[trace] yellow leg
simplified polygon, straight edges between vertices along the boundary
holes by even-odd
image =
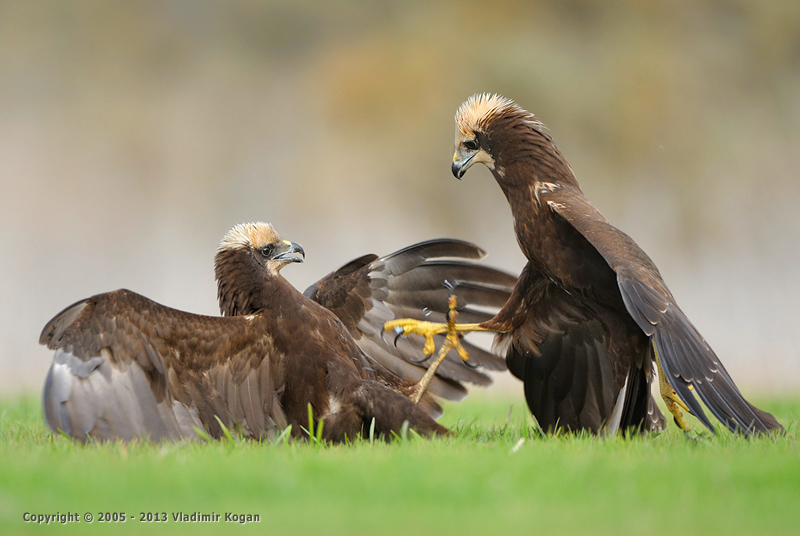
[[[684,418],[683,411],[690,412],[689,408],[686,405],[680,398],[670,384],[661,366],[660,359],[655,344],[652,345],[655,353],[659,383],[660,393],[668,409],[673,416],[677,425],[683,430],[687,432],[691,431],[691,428]],[[689,389],[694,389],[690,384]]]
[[[440,350],[436,360],[429,367],[424,376],[420,379],[415,388],[411,400],[416,404],[418,404],[436,373],[437,370],[449,352],[452,347],[447,340],[440,348]]]
[[[457,297],[451,293],[448,303],[449,307],[447,323],[438,323],[408,319],[402,319],[390,321],[384,324],[384,331],[398,331],[402,335],[416,334],[425,337],[425,344],[422,350],[426,356],[431,356],[435,350],[434,335],[446,333],[445,341],[440,348],[436,361],[431,364],[426,373],[419,381],[412,400],[416,403],[420,400],[439,367],[451,349],[455,349],[460,358],[465,362],[470,360],[468,352],[464,349],[460,341],[459,333],[474,331],[491,331],[475,323],[467,324],[456,324],[457,313]]]

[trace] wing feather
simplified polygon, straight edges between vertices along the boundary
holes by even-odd
[[[718,358],[678,306],[653,262],[629,236],[612,226],[577,189],[561,185],[552,185],[539,193],[552,210],[578,231],[597,251],[616,274],[618,286],[625,308],[642,331],[653,339],[669,383],[690,409],[710,430],[714,429],[696,400],[695,393],[716,417],[731,430],[749,433],[784,429],[773,416],[754,407],[746,401]]]
[[[222,434],[216,416],[227,426],[238,426],[256,438],[274,436],[275,427],[286,423],[274,391],[282,381],[270,372],[275,356],[269,339],[242,317],[217,318],[190,314],[165,307],[130,291],[121,290],[95,296],[68,307],[45,326],[39,341],[57,352],[45,382],[44,399],[45,416],[50,426],[80,440],[146,439],[159,440],[197,437],[193,427],[205,428],[216,437]]]
[[[484,322],[507,301],[517,277],[472,261],[484,258],[485,252],[473,244],[458,240],[442,239],[419,243],[382,257],[364,256],[331,273],[307,289],[304,294],[329,309],[343,322],[366,354],[403,378],[415,380],[423,376],[428,362],[418,363],[422,356],[422,341],[405,338],[399,340],[396,347],[391,342],[391,335],[384,336],[383,323],[396,318],[409,318],[441,322],[445,321],[450,290],[447,285],[453,286],[459,301],[459,322]],[[492,381],[485,373],[465,366],[452,351],[436,373],[442,384],[433,383],[432,390],[437,395],[456,400],[463,398],[466,392],[457,382],[487,385]],[[505,370],[504,359],[471,343],[468,337],[464,342],[474,362],[490,370]]]

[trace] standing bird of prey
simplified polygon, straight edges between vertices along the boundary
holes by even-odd
[[[399,352],[380,340],[380,326],[403,300],[408,306],[396,310],[422,318],[429,312],[417,306],[426,302],[440,319],[447,311],[442,298],[431,299],[437,279],[447,274],[463,277],[479,289],[482,281],[505,281],[506,298],[510,289],[509,276],[467,261],[484,255],[480,249],[466,242],[442,240],[419,244],[383,258],[362,257],[316,283],[313,298],[325,298],[329,307],[299,293],[279,272],[288,264],[302,261],[305,252],[299,245],[282,239],[270,224],[238,224],[223,238],[215,259],[219,301],[223,314],[240,316],[208,317],[171,309],[125,289],[97,295],[68,307],[45,325],[39,342],[56,351],[47,377],[43,397],[45,416],[51,428],[80,440],[196,438],[198,428],[220,438],[224,427],[238,429],[253,439],[273,438],[289,424],[295,437],[302,436],[301,426],[308,426],[308,403],[312,406],[314,422],[323,421],[323,437],[334,442],[356,437],[374,421],[376,434],[386,436],[401,429],[404,420],[421,434],[441,434],[447,431],[429,416],[440,409],[430,394],[417,392],[415,370],[404,370],[399,363],[415,349],[411,347]],[[462,381],[483,382],[486,376],[449,371],[431,384],[431,390],[449,399],[464,397]],[[504,299],[501,286],[489,285],[497,294],[496,301]],[[408,398],[414,394],[423,396],[418,406]],[[373,345],[368,356],[362,348],[371,340]],[[380,362],[401,370],[397,375]],[[433,257],[459,258],[447,262]],[[445,301],[447,293],[439,279]]]
[[[712,349],[680,309],[653,262],[631,238],[610,224],[584,196],[570,167],[538,118],[513,102],[499,95],[477,94],[467,100],[457,109],[455,150],[451,172],[459,179],[477,162],[488,166],[511,207],[517,240],[528,261],[509,301],[493,319],[477,324],[456,326],[459,331],[479,330],[499,332],[498,341],[507,345],[507,364],[512,373],[523,381],[527,405],[544,429],[591,430],[659,430],[664,421],[649,392],[654,363],[658,370],[660,392],[677,425],[689,431],[681,409],[688,411],[710,429],[714,430],[695,394],[721,422],[732,431],[748,434],[783,429],[774,417],[747,402]],[[427,326],[401,321],[386,326],[428,336],[448,330],[444,325]]]

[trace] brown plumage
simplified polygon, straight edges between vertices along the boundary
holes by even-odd
[[[462,242],[443,240],[418,245],[383,258],[365,256],[328,276],[306,291],[312,299],[301,294],[278,273],[286,264],[301,261],[302,247],[284,240],[268,224],[244,224],[228,232],[214,259],[222,317],[209,317],[173,310],[126,289],[98,295],[68,307],[45,326],[39,342],[56,351],[44,388],[44,413],[50,426],[77,439],[168,439],[195,438],[199,428],[218,438],[223,433],[220,423],[255,439],[274,438],[289,424],[296,438],[308,424],[308,403],[312,404],[314,421],[324,421],[323,436],[333,442],[356,437],[375,420],[375,432],[384,436],[400,430],[404,420],[422,434],[440,434],[446,431],[429,416],[440,409],[429,394],[416,406],[406,396],[413,387],[417,369],[424,373],[424,366],[400,367],[406,355],[417,355],[413,347],[395,349],[380,339],[379,330],[369,328],[394,309],[399,296],[410,303],[405,313],[443,315],[446,308],[425,293],[445,293],[442,278],[458,276],[477,287],[486,282],[496,301],[507,298],[515,278],[467,261],[484,255],[480,249]],[[457,399],[465,393],[460,381],[486,382],[485,376],[454,371],[439,378],[431,390],[442,396]],[[487,353],[486,360],[497,368],[501,360]],[[462,258],[442,261],[433,257]],[[401,368],[399,376],[389,368]]]
[[[485,321],[494,315],[487,311],[498,311],[509,297],[518,278],[472,261],[485,257],[484,251],[470,243],[449,239],[437,239],[416,244],[379,258],[374,255],[360,257],[328,275],[305,290],[304,294],[336,314],[366,354],[402,378],[417,382],[426,371],[429,361],[419,362],[422,342],[405,339],[399,340],[396,345],[383,338],[383,324],[388,320],[405,317],[434,321],[445,321],[447,313],[450,287],[459,293],[459,317],[471,321]],[[456,401],[463,399],[467,393],[464,382],[488,387],[492,378],[474,368],[466,367],[453,352],[442,364],[429,388],[431,393],[443,398]],[[506,370],[504,359],[464,340],[463,345],[470,350],[474,363],[490,370]],[[435,417],[441,414],[435,407],[430,410]]]
[[[544,429],[599,430],[604,426],[614,429],[660,429],[664,421],[650,394],[656,352],[671,387],[696,417],[713,430],[695,394],[728,429],[746,434],[783,429],[773,416],[748,404],[711,348],[680,309],[652,261],[631,238],[611,225],[584,196],[568,164],[538,119],[509,100],[496,95],[481,94],[469,98],[456,112],[456,149],[451,170],[459,180],[474,162],[488,166],[506,197],[512,211],[517,240],[528,261],[507,305],[482,326],[504,334],[497,337],[507,346],[507,365],[514,375],[523,380],[528,405]]]

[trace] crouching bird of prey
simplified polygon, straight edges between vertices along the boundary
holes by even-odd
[[[544,429],[591,430],[657,430],[663,427],[663,418],[649,393],[654,364],[658,371],[660,392],[677,425],[689,431],[682,410],[690,412],[713,432],[714,428],[697,398],[730,430],[744,434],[783,430],[777,419],[747,402],[712,349],[679,307],[653,262],[631,238],[610,224],[584,196],[571,169],[540,120],[505,97],[481,93],[468,99],[457,109],[455,150],[451,170],[459,180],[472,165],[480,163],[488,167],[505,195],[512,211],[517,240],[528,261],[507,303],[494,318],[478,324],[451,326],[449,332],[479,330],[498,332],[497,341],[507,346],[506,361],[511,372],[523,381],[528,407]],[[424,325],[399,320],[385,327],[426,335],[448,332],[447,325]]]
[[[481,249],[461,241],[437,240],[415,245],[385,257],[365,256],[328,275],[301,295],[279,272],[288,264],[302,261],[305,254],[300,245],[282,239],[270,224],[256,223],[235,226],[222,241],[214,260],[222,317],[200,316],[165,307],[127,289],[96,295],[68,307],[45,325],[39,342],[56,351],[46,380],[43,399],[45,416],[50,427],[79,440],[151,440],[195,438],[199,430],[220,438],[227,427],[255,439],[273,439],[290,424],[293,437],[302,437],[309,422],[309,405],[326,441],[352,439],[371,427],[382,437],[401,430],[404,422],[423,435],[447,433],[434,419],[441,411],[430,392],[421,393],[416,381],[425,371],[425,366],[404,361],[419,354],[417,347],[388,344],[380,338],[382,323],[397,312],[417,317],[446,318],[448,290],[442,285],[446,276],[462,278],[480,306],[503,305],[516,278],[470,261],[484,255]],[[466,392],[461,382],[487,383],[487,377],[458,363],[435,378],[429,390],[445,398],[460,399]],[[481,357],[489,367],[502,368],[503,360],[487,352]]]

